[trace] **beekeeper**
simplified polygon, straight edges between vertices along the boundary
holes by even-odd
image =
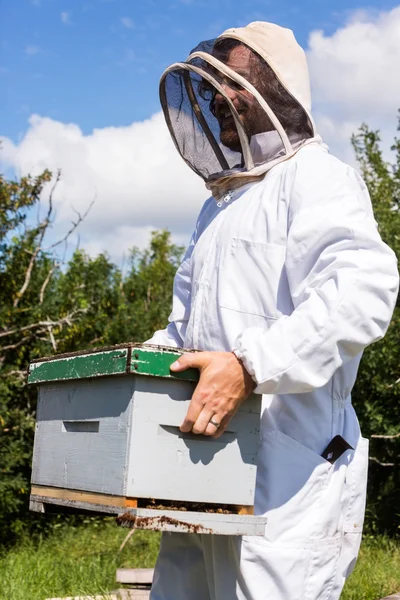
[[[369,442],[362,438],[350,396],[363,349],[384,335],[395,304],[398,282],[395,256],[378,235],[366,186],[354,170],[331,155],[316,132],[311,113],[310,87],[306,58],[290,30],[259,22],[225,31],[219,38],[198,45],[185,62],[173,64],[162,76],[160,94],[166,121],[176,147],[187,164],[203,178],[212,195],[200,213],[190,245],[175,278],[172,315],[167,329],[155,333],[150,343],[203,350],[180,357],[173,369],[200,368],[201,376],[181,430],[219,437],[235,412],[251,391],[264,395],[254,514],[268,517],[265,538],[163,533],[151,596],[152,600],[337,600],[358,555],[364,516]]]

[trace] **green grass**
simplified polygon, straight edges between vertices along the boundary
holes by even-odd
[[[116,525],[113,519],[77,527],[61,527],[45,539],[34,542],[26,540],[16,547],[0,556],[0,600],[43,600],[47,598],[80,595],[101,594],[114,590],[119,586],[115,583],[116,568],[121,567],[153,567],[159,544],[159,534],[154,532],[136,531],[120,553],[119,548],[130,530]]]
[[[116,588],[115,575],[117,567],[152,567],[158,550],[159,534],[151,532],[136,531],[120,553],[119,548],[129,530],[118,527],[112,518],[78,527],[62,526],[45,539],[33,541],[26,540],[14,548],[0,555],[0,600],[43,600],[47,598],[80,595],[103,594]],[[386,538],[378,538],[366,537],[363,543],[358,563],[347,583],[341,600],[375,600],[400,590],[400,545]]]
[[[400,592],[400,545],[399,543],[384,537],[365,537],[361,547],[358,561],[354,571],[347,581],[342,595],[340,600],[377,600],[396,592]]]

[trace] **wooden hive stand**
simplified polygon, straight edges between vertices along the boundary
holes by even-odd
[[[153,580],[154,570],[152,569],[135,569],[122,568],[117,569],[116,578],[116,582],[124,586],[123,588],[118,590],[121,600],[129,600],[133,599],[138,600],[148,600],[149,598],[151,585]]]

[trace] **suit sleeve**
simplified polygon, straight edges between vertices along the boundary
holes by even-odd
[[[294,308],[292,314],[282,316],[268,329],[251,327],[243,331],[236,340],[235,351],[257,384],[256,393],[279,394],[307,392],[325,385],[339,367],[360,353],[366,346],[383,337],[389,324],[396,301],[398,286],[397,260],[394,254],[381,239],[377,229],[366,187],[355,172],[338,161],[338,165],[323,169],[317,174],[308,172],[295,175],[292,190],[288,223],[287,252],[285,266]]]
[[[191,256],[194,246],[194,236],[193,236],[183,259],[175,275],[173,289],[173,306],[168,325],[165,329],[156,331],[150,339],[144,343],[151,344],[183,348],[184,344],[186,329],[190,313],[191,299]]]

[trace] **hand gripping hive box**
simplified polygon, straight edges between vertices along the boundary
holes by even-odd
[[[30,508],[35,511],[87,511],[100,514],[116,514],[121,523],[135,528],[235,535],[265,535],[266,518],[253,516],[260,419],[261,397],[253,394],[243,404],[219,439],[183,432],[179,429],[187,410],[200,373],[193,369],[174,375],[169,367],[184,351],[157,346],[127,344],[88,352],[61,355],[32,362],[29,367],[28,383],[38,386],[38,403],[33,457]]]

